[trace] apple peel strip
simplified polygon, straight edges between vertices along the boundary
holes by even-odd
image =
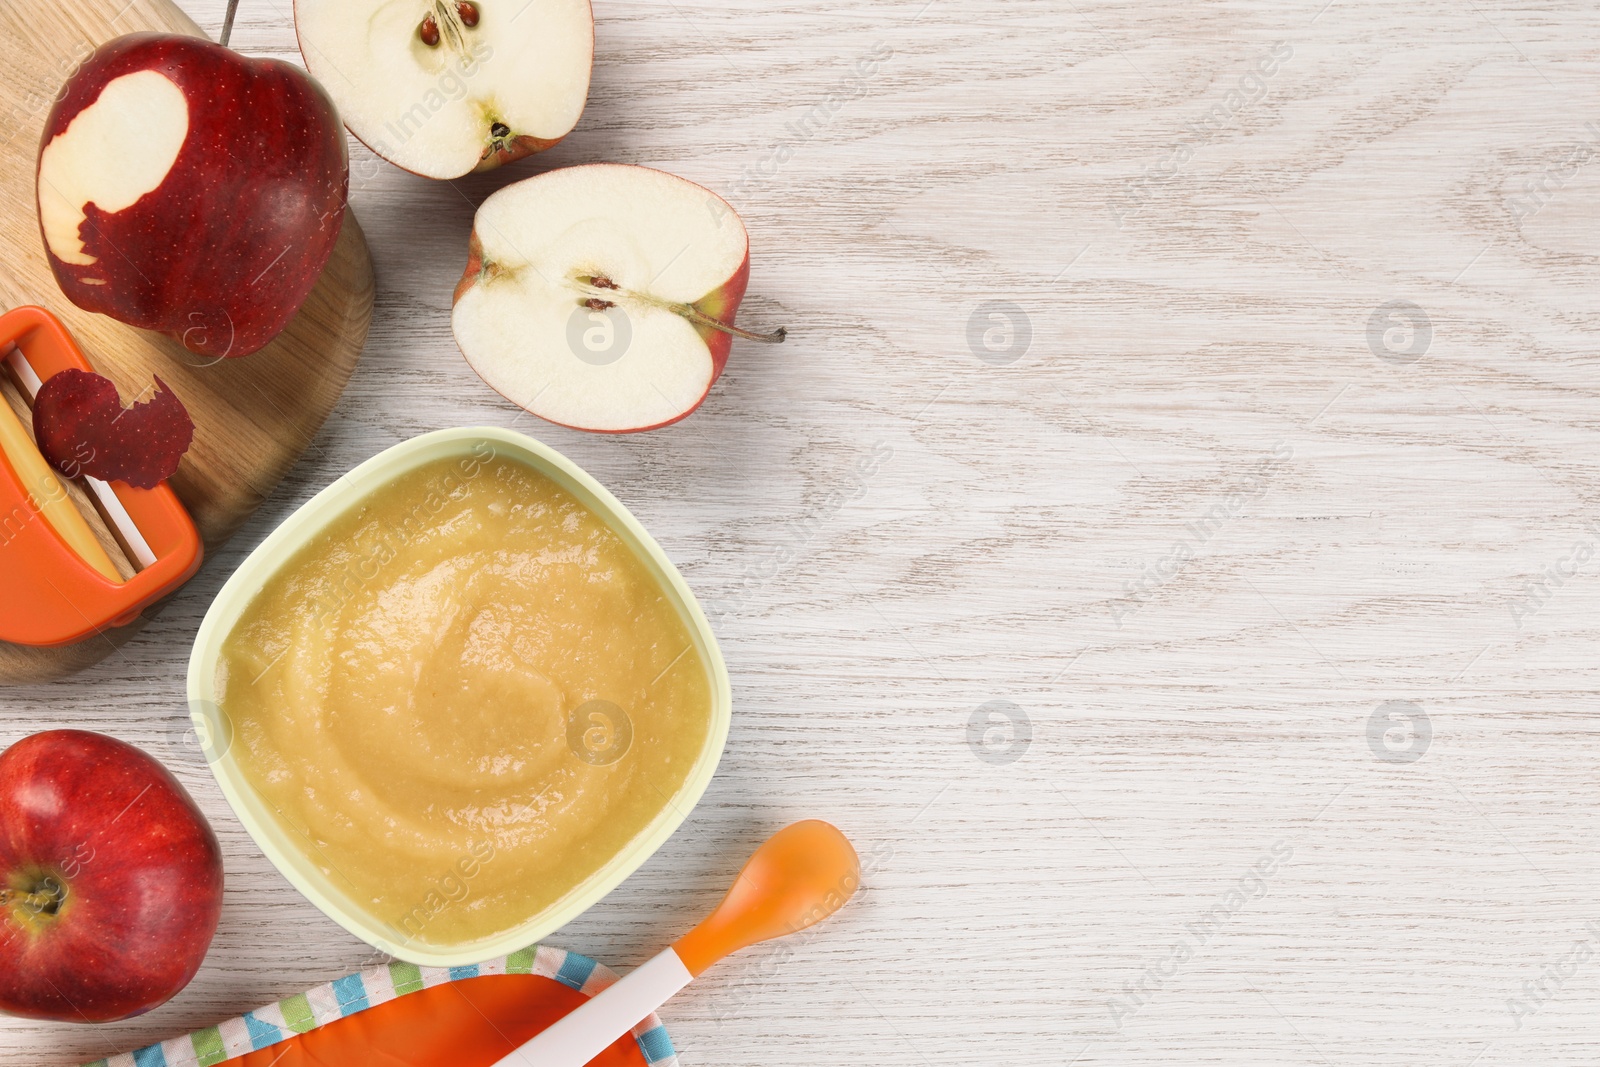
[[[133,555],[139,568],[149,567],[156,562],[155,553],[109,484],[92,476],[84,475],[83,480]],[[3,353],[7,365],[21,386],[26,401],[31,405],[43,383],[15,343],[8,345]]]

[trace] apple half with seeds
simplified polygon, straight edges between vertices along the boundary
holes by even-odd
[[[295,27],[306,68],[328,89],[349,131],[380,156],[405,169],[429,178],[448,179],[492,168],[555,145],[575,127],[587,98],[594,44],[591,0],[294,0]]]
[[[749,276],[748,237],[742,222],[727,203],[699,185],[661,171],[632,165],[596,164],[555,170],[505,187],[489,197],[476,212],[467,267],[454,295],[451,327],[467,362],[490,386],[529,412],[556,424],[592,432],[623,433],[653,429],[681,420],[699,406],[724,369],[734,336],[772,344],[784,340],[785,330],[756,334],[733,325]]]

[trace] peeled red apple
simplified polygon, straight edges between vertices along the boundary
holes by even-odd
[[[593,55],[593,18],[589,0],[294,0],[295,25],[306,67],[328,87],[350,131],[377,154],[418,175],[445,180],[496,166],[551,147],[574,129],[586,101]]]
[[[73,730],[53,730],[27,737],[0,754],[0,1011],[35,1018],[77,1022],[109,1022],[141,1013],[166,1002],[192,979],[207,951],[221,914],[224,872],[218,841],[188,793],[157,761],[131,745],[100,734]]]
[[[65,295],[82,308],[173,336],[195,353],[218,357],[241,357],[261,349],[288,324],[313,289],[338,239],[349,180],[344,135],[332,102],[304,72],[285,62],[251,59],[206,40],[173,34],[137,33],[101,45],[68,79],[46,120],[37,170],[38,210],[49,263]]]
[[[766,342],[782,341],[785,332],[754,334],[732,325],[749,275],[748,233],[730,206],[701,186],[660,171],[636,166],[597,164],[555,170],[505,187],[487,198],[476,213],[466,270],[455,291],[452,318],[454,336],[470,366],[492,387],[536,416],[572,428],[612,434],[654,429],[680,420],[698,407],[726,365],[733,336]]]

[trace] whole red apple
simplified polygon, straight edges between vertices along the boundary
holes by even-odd
[[[29,736],[0,754],[0,1010],[33,1018],[85,1022],[111,1021],[138,1014],[166,1002],[193,978],[211,942],[222,909],[223,871],[218,840],[186,791],[157,761],[129,744],[95,733],[57,729]]]
[[[64,294],[79,306],[142,328],[168,333],[193,352],[218,357],[241,357],[262,348],[287,325],[311,292],[336,244],[345,208],[348,173],[344,132],[333,103],[305,71],[277,60],[253,60],[204,39],[171,34],[137,33],[101,45],[68,79],[45,122],[37,170],[38,208],[47,257]]]

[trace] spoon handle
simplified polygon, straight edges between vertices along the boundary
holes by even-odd
[[[582,1067],[683,988],[694,978],[674,949],[668,948],[583,1004],[496,1063],[493,1067]]]

